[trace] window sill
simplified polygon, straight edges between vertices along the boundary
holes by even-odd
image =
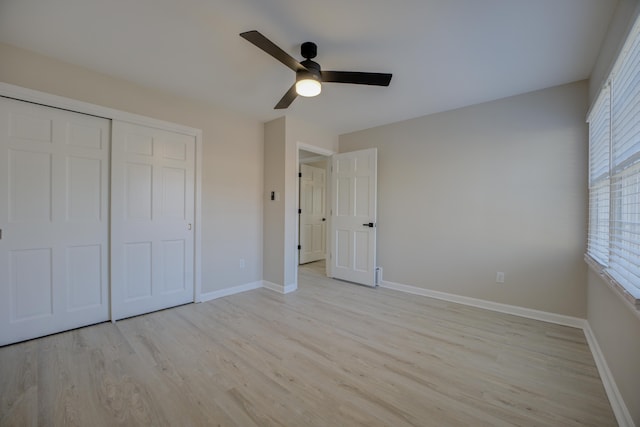
[[[593,271],[599,275],[603,279],[605,283],[615,291],[637,311],[640,312],[640,293],[636,290],[630,290],[626,288],[614,278],[606,272],[606,268],[585,253],[585,261]]]

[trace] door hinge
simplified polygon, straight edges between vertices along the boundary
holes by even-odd
[[[302,247],[300,246],[302,245],[298,245],[297,249],[298,247],[298,250],[301,250]]]
[[[298,209],[298,214],[301,214],[302,212],[302,210],[300,209]]]
[[[300,171],[298,174],[299,179],[300,178],[302,177],[302,173]]]

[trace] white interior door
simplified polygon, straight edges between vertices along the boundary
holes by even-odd
[[[109,316],[108,283],[108,192],[110,125],[109,120],[0,97],[0,310],[0,346],[19,341],[108,320]]]
[[[302,164],[300,168],[301,175],[300,180],[300,250],[299,263],[302,264],[324,259],[326,251],[326,170],[321,168]]]
[[[330,274],[335,278],[375,287],[376,259],[376,205],[377,183],[377,149],[369,149],[339,154],[332,156],[332,184],[333,198],[331,227],[332,233],[331,269]]]
[[[114,121],[112,131],[112,193],[111,204],[112,226],[111,261],[112,269],[112,319],[116,320],[194,301],[194,195],[195,137],[122,122]]]

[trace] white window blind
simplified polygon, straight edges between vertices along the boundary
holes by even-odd
[[[635,295],[634,288],[638,291],[640,297],[640,164],[636,163],[633,167],[624,169],[621,173],[614,176],[611,195],[614,214],[612,219],[610,255],[609,260],[609,273]]]
[[[640,291],[640,37],[636,35],[624,53],[612,79],[611,111],[612,119],[611,167],[612,180],[611,191],[611,205],[612,209],[609,264],[610,274],[628,288],[633,287]]]
[[[612,123],[612,168],[615,173],[626,168],[640,160],[640,37],[636,36],[629,49],[624,51],[622,59],[612,78],[612,85],[613,89],[611,105]]]
[[[608,265],[609,247],[609,214],[610,196],[609,198],[610,184],[608,179],[606,181],[597,186],[590,188],[589,195],[589,223],[588,244],[587,251],[590,256],[604,266]]]
[[[600,94],[593,108],[589,117],[589,225],[587,253],[593,258],[603,265],[607,265],[608,261],[609,241],[609,211],[610,199],[609,195],[610,189],[609,173],[610,167],[610,90],[608,84]]]
[[[605,267],[604,271],[615,283],[623,288],[640,310],[640,20],[637,20],[614,67],[607,83],[599,95],[588,118],[589,126],[589,225],[587,254]]]
[[[593,108],[589,117],[589,182],[590,186],[609,176],[610,126],[610,86],[606,85],[602,90]]]

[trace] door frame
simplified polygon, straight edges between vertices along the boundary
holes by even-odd
[[[300,150],[311,152],[319,155],[326,156],[330,162],[332,156],[337,152],[301,142],[296,142],[296,160],[295,193],[295,204],[297,209],[300,203],[300,181],[297,177],[300,172]],[[332,242],[330,234],[331,219],[331,215],[327,215],[326,237],[325,256],[328,260],[329,252]],[[299,251],[295,250],[295,284],[297,288],[298,281]],[[300,216],[296,214],[295,225],[295,243],[299,242],[299,238]],[[332,195],[330,186],[326,188],[326,200],[330,202]],[[330,267],[330,263],[326,261],[326,268],[325,275],[331,276]],[[331,168],[328,164],[327,171],[327,177],[330,181],[331,175]],[[332,203],[327,203],[325,208],[332,211]]]
[[[201,213],[202,199],[202,130],[165,121],[93,104],[18,86],[6,83],[0,81],[0,96],[84,114],[91,115],[111,120],[116,120],[144,126],[152,127],[195,137],[196,144],[195,163],[195,179],[194,212],[195,216],[194,227],[194,285],[193,302],[201,302],[202,277],[201,277],[202,217]]]

